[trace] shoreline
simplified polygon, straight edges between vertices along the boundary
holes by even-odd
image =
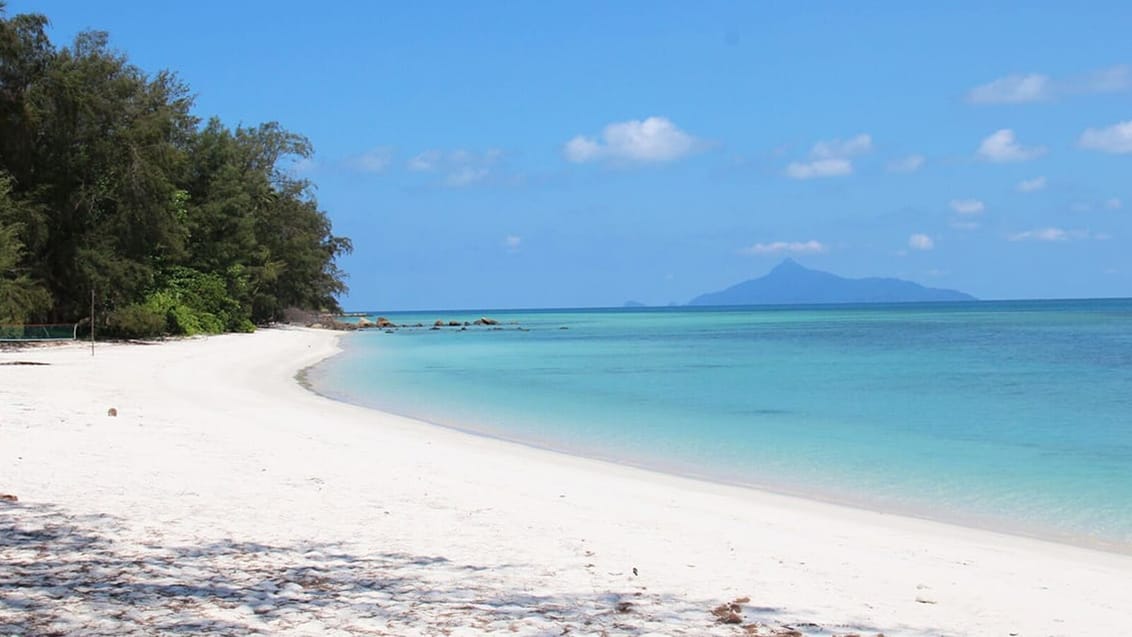
[[[798,488],[787,485],[743,481],[705,472],[698,473],[691,467],[682,469],[677,466],[644,460],[637,462],[581,448],[571,449],[559,447],[550,442],[545,443],[430,419],[396,410],[366,404],[320,391],[308,377],[308,372],[345,352],[340,343],[336,350],[296,372],[295,379],[300,386],[319,397],[384,415],[407,419],[425,427],[434,427],[507,445],[596,462],[658,475],[683,479],[722,487],[735,488],[873,514],[900,517],[938,524],[1123,556],[1132,557],[1132,544],[1106,540],[1092,536],[1058,532],[1048,527],[1028,526],[1024,523],[973,514],[933,515],[926,504],[919,509],[890,506],[864,497],[852,498]],[[337,333],[337,342],[343,338],[357,335]]]
[[[18,505],[0,504],[1,530],[0,559],[0,586],[12,605],[0,604],[0,631],[32,611],[32,628],[94,633],[98,621],[133,628],[208,619],[193,632],[324,632],[335,629],[362,634],[431,634],[448,630],[529,634],[589,632],[741,635],[742,626],[717,623],[710,610],[736,600],[743,625],[794,626],[801,634],[970,635],[1118,634],[1132,621],[1123,592],[1132,574],[1132,557],[707,482],[491,439],[324,398],[299,385],[298,372],[335,352],[338,334],[286,329],[143,346],[104,346],[94,358],[78,348],[0,354],[1,359],[36,358],[47,366],[0,366],[0,491],[20,496]],[[119,560],[106,579],[142,598],[122,603],[145,617],[110,615],[87,571],[64,571],[95,558]],[[65,537],[99,540],[71,554],[74,543],[30,541],[59,528],[71,529]]]

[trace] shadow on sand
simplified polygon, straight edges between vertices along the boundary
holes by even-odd
[[[642,587],[626,586],[627,590],[566,593],[540,590],[534,577],[529,590],[515,590],[515,584],[534,569],[515,565],[487,567],[455,563],[443,557],[394,553],[357,555],[333,544],[307,543],[285,546],[226,541],[196,546],[164,546],[155,539],[154,543],[116,542],[122,522],[110,516],[73,515],[51,505],[0,502],[0,635],[143,634],[339,634],[369,635],[506,633],[524,635],[642,635],[653,632],[674,635],[876,635],[880,630],[859,626],[825,627],[809,624],[789,626],[776,620],[785,610],[744,604],[741,623],[723,625],[711,612],[722,600],[696,600],[650,593]],[[897,630],[894,634],[922,634]]]

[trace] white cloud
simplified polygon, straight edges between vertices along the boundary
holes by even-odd
[[[1062,229],[1054,227],[1035,229],[1014,234],[1007,237],[1011,241],[1042,241],[1046,242],[1063,241],[1070,239],[1070,233]]]
[[[444,184],[450,187],[460,187],[469,185],[485,178],[489,173],[488,167],[480,167],[464,166],[456,169],[445,177]]]
[[[1132,88],[1132,70],[1127,64],[1087,72],[1079,75],[1056,79],[1043,74],[1035,73],[1009,75],[978,86],[970,90],[967,95],[967,101],[973,104],[1011,104],[1044,101],[1070,95],[1110,93],[1127,91]]]
[[[703,142],[681,130],[667,118],[654,116],[646,119],[611,123],[603,128],[600,139],[578,135],[565,143],[563,151],[567,160],[578,163],[607,159],[635,162],[663,162],[672,161],[688,155],[703,147]]]
[[[797,254],[816,254],[826,252],[829,248],[821,242],[814,240],[803,242],[789,242],[779,241],[767,243],[757,243],[739,250],[742,254],[753,255],[773,255],[786,253]]]
[[[1128,91],[1132,86],[1132,69],[1126,65],[1120,65],[1090,72],[1076,78],[1072,78],[1066,82],[1065,92],[1084,93],[1108,93]]]
[[[1007,76],[976,87],[970,91],[967,96],[968,102],[976,104],[1016,103],[1030,102],[1044,100],[1052,97],[1053,89],[1050,78],[1045,75],[1032,73],[1023,75],[1019,74]]]
[[[394,151],[392,147],[382,146],[353,157],[348,160],[349,165],[356,171],[377,174],[383,172],[391,165],[393,159]]]
[[[911,173],[920,169],[924,164],[926,160],[922,155],[915,154],[893,160],[888,163],[887,168],[890,172],[903,173]]]
[[[668,119],[660,117],[650,117],[643,121],[635,120],[607,125],[603,132],[608,151],[615,156],[637,161],[670,161],[691,153],[696,145],[696,139],[678,128]]]
[[[818,141],[809,152],[810,162],[792,162],[786,168],[786,175],[795,179],[806,179],[849,175],[853,173],[852,157],[869,152],[872,148],[872,137],[863,133],[845,140]]]
[[[564,150],[567,159],[572,162],[581,163],[593,160],[599,158],[602,153],[602,146],[593,139],[577,136],[566,143]]]
[[[1101,201],[1079,201],[1071,203],[1069,208],[1072,212],[1079,213],[1087,213],[1096,210],[1104,209],[1107,210],[1120,210],[1123,206],[1123,201],[1117,197],[1111,197]]]
[[[1084,148],[1108,153],[1121,154],[1132,153],[1132,120],[1116,123],[1106,128],[1096,129],[1091,128],[1084,131],[1079,140],[1079,145]]]
[[[1043,175],[1035,178],[1021,181],[1016,185],[1016,190],[1026,193],[1033,192],[1045,189],[1047,185],[1047,179]]]
[[[950,201],[950,207],[957,213],[963,215],[973,215],[980,214],[985,211],[985,205],[982,201],[975,199],[958,199]]]
[[[521,236],[508,234],[503,238],[503,246],[509,251],[517,251],[520,247],[522,243],[522,239]]]
[[[481,154],[463,149],[456,149],[451,151],[431,150],[424,151],[409,159],[406,166],[410,171],[444,173],[440,183],[447,187],[465,187],[486,179],[491,173],[495,165],[503,155],[498,149],[489,149]]]
[[[795,179],[807,179],[819,177],[827,177],[848,175],[853,172],[851,160],[832,157],[831,159],[820,159],[805,163],[795,162],[790,163],[786,169],[786,174]]]
[[[406,167],[410,170],[421,172],[431,171],[436,169],[444,154],[437,150],[429,150],[420,153],[409,160]]]
[[[845,158],[869,152],[872,148],[872,140],[869,134],[859,134],[846,140],[818,141],[811,150],[811,157],[818,159]]]
[[[1012,129],[1000,129],[987,137],[982,141],[977,151],[977,155],[984,160],[994,162],[1014,162],[1030,160],[1045,154],[1047,150],[1043,147],[1023,147],[1017,142]]]
[[[925,234],[912,234],[908,240],[908,246],[914,249],[924,251],[932,250],[934,247],[934,242],[932,238]]]

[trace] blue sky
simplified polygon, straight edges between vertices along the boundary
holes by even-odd
[[[112,42],[143,69],[174,69],[195,91],[198,115],[217,115],[230,124],[275,121],[312,139],[317,155],[295,169],[317,184],[319,202],[357,250],[342,263],[351,275],[347,309],[390,309],[609,306],[633,299],[656,305],[677,302],[762,274],[788,255],[808,266],[848,276],[896,276],[989,298],[1132,296],[1132,4],[1038,2],[1011,9],[976,3],[616,3],[556,2],[404,3],[215,2],[11,1],[8,12],[39,11],[49,16],[57,44],[88,28],[110,31]]]

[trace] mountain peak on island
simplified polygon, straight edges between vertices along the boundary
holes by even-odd
[[[792,271],[807,270],[807,269],[792,258],[786,257],[767,274],[784,273],[788,273]]]
[[[688,305],[775,305],[798,304],[879,303],[958,301],[976,300],[973,296],[953,290],[926,287],[913,282],[892,278],[873,277],[857,279],[846,278],[830,273],[807,268],[790,258],[786,258],[762,277],[740,283],[721,291],[705,294],[694,298]]]

